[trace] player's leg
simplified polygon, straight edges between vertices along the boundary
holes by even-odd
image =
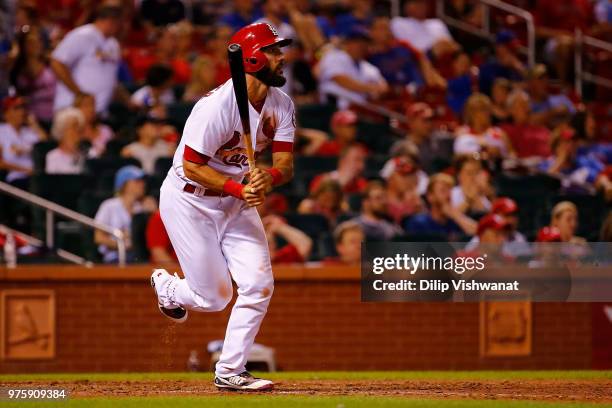
[[[160,200],[160,213],[171,242],[179,260],[185,279],[175,279],[169,288],[171,300],[184,308],[199,311],[218,311],[224,309],[231,300],[232,296],[232,285],[225,258],[221,250],[215,219],[223,220],[225,216],[223,209],[219,208],[215,205],[216,201],[214,197],[205,197],[199,198],[180,191],[171,185],[164,184],[161,189]]]
[[[271,265],[266,237],[261,220],[255,208],[248,208],[245,203],[238,202],[235,207],[239,210],[229,220],[222,237],[222,249],[226,259],[233,278],[237,285],[238,297],[233,307],[229,320],[222,352],[219,361],[216,366],[216,375],[221,376],[237,375],[245,371],[247,357],[268,307],[274,286]]]

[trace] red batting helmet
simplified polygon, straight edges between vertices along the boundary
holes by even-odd
[[[241,46],[243,57],[245,72],[252,73],[256,72],[263,68],[267,63],[267,58],[261,50],[266,47],[274,46],[274,45],[282,47],[289,45],[293,40],[280,38],[275,27],[267,23],[256,23],[244,27],[235,33],[230,40],[230,44],[237,44]]]

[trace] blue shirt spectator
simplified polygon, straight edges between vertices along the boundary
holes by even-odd
[[[514,33],[508,30],[502,30],[496,35],[495,50],[495,56],[481,66],[479,76],[479,88],[481,92],[491,96],[492,87],[494,82],[497,78],[504,78],[513,81],[518,81],[522,79],[525,68],[518,58],[516,54],[519,44]]]
[[[422,213],[409,218],[404,223],[403,227],[408,233],[415,234],[424,234],[439,235],[448,237],[451,236],[458,237],[463,234],[462,230],[452,219],[448,219],[443,223],[438,222],[432,218],[431,214],[427,213]]]
[[[234,32],[245,26],[250,24],[263,17],[263,14],[259,8],[254,6],[251,2],[242,2],[234,1],[234,11],[221,16],[219,23],[223,25],[226,25],[232,28]]]
[[[387,82],[392,85],[405,85],[411,83],[415,83],[421,86],[424,82],[416,58],[413,52],[403,45],[398,44],[393,46],[385,52],[374,53],[368,59],[369,62],[378,68]]]

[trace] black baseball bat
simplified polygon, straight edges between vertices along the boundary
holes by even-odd
[[[255,169],[255,163],[254,152],[251,137],[251,133],[249,115],[248,96],[246,80],[246,76],[243,63],[243,54],[240,45],[236,44],[230,44],[228,48],[228,56],[233,86],[240,117],[243,129],[243,140],[246,147],[247,157],[250,172]]]

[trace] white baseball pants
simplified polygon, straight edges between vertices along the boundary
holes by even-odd
[[[185,183],[170,171],[161,188],[160,203],[161,216],[185,277],[177,285],[172,301],[190,310],[202,312],[222,311],[232,299],[233,290],[231,280],[236,281],[238,296],[229,319],[221,355],[216,367],[216,374],[222,376],[236,375],[244,372],[248,354],[266,312],[273,290],[273,277],[266,236],[261,220],[255,208],[248,207],[244,201],[231,197],[219,197],[199,196],[182,191]]]

